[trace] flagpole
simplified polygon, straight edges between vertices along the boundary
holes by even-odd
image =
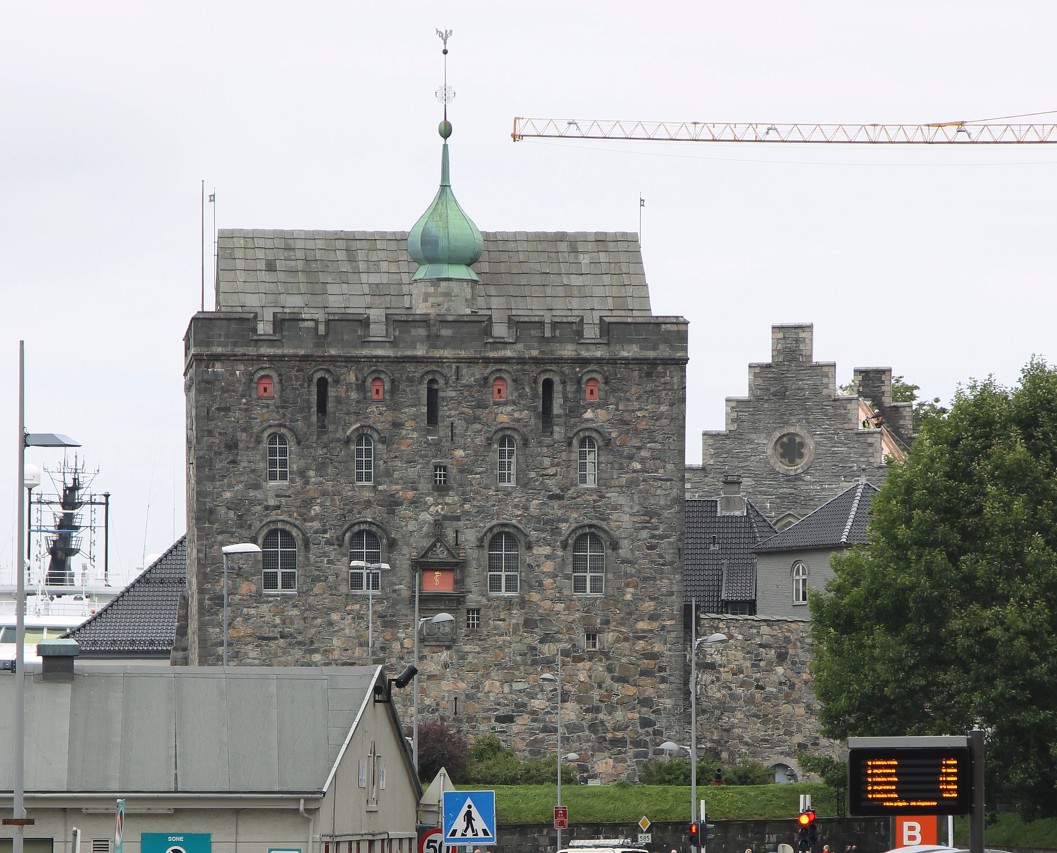
[[[204,215],[205,205],[204,178],[201,181],[201,225],[200,229],[201,245],[201,299],[200,310],[204,312],[205,274],[204,245]]]
[[[216,286],[217,272],[217,252],[218,248],[216,226],[216,217],[215,186],[209,197],[210,203],[212,206],[212,229],[213,251],[213,281],[214,287]],[[215,308],[219,307],[215,305]]]

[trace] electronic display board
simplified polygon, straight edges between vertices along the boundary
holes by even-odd
[[[849,749],[849,812],[856,816],[911,815],[968,815],[972,805],[970,749],[966,746],[931,746],[927,747],[863,747]]]

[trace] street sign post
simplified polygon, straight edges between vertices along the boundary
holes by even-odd
[[[568,829],[568,808],[564,806],[556,806],[554,809],[554,829]]]

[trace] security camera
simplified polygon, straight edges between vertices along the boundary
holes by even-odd
[[[393,682],[396,687],[401,689],[407,686],[412,680],[418,672],[417,668],[413,665],[408,665]]]

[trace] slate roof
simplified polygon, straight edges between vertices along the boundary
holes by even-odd
[[[25,681],[26,718],[29,722],[25,775],[27,792],[74,792],[321,793],[359,714],[371,698],[379,667],[286,667],[236,668],[98,664],[85,668],[69,683],[48,682],[35,675]],[[14,679],[0,679],[0,732],[11,738],[2,721],[14,719]],[[0,791],[13,789],[13,762],[0,761]]]
[[[76,640],[80,646],[82,656],[147,656],[168,658],[174,642],[179,601],[186,587],[186,536],[183,536],[134,580],[118,595],[80,626],[67,632],[64,637]]]
[[[385,313],[411,313],[411,278],[419,266],[407,255],[407,232],[268,230],[221,229],[218,234],[217,311],[258,313],[262,331],[270,332],[274,314],[296,314],[324,319],[327,314],[370,314],[372,327],[384,326]],[[485,251],[473,268],[481,282],[475,285],[480,311],[492,314],[494,334],[502,335],[511,314],[553,317],[583,316],[586,330],[596,329],[601,316],[650,317],[652,313],[637,234],[625,232],[483,232]]]
[[[805,550],[827,550],[865,543],[867,521],[873,498],[879,489],[869,483],[861,481],[843,492],[806,516],[787,529],[769,538],[756,548],[757,552]]]
[[[694,597],[700,612],[723,613],[725,602],[753,602],[756,597],[756,563],[754,550],[758,544],[775,532],[774,527],[751,501],[745,500],[746,512],[742,514],[719,514],[719,498],[685,500],[684,601],[688,603]]]

